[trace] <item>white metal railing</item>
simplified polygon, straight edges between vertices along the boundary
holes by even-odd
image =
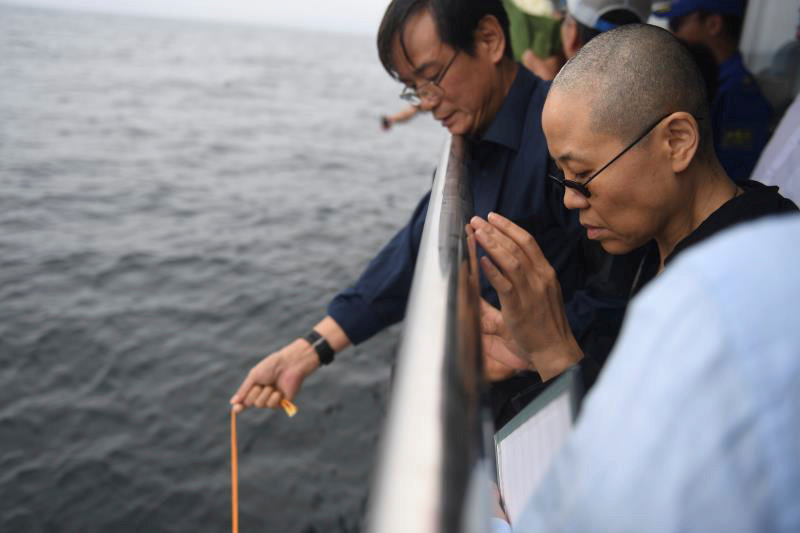
[[[466,167],[470,143],[460,136],[452,136],[446,143],[434,181],[408,304],[387,419],[384,426],[368,517],[368,531],[376,533],[422,533],[486,531],[488,524],[488,495],[490,424],[485,406],[485,386],[481,375],[478,272],[467,248],[464,228],[472,213],[473,205]]]

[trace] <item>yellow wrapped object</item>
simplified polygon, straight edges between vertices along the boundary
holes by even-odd
[[[289,418],[294,417],[297,412],[297,407],[290,401],[286,399],[282,399],[280,402],[281,407],[283,408]]]

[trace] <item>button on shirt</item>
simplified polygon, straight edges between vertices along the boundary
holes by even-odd
[[[625,301],[601,289],[585,288],[592,269],[582,255],[586,244],[585,233],[578,221],[577,214],[563,207],[563,193],[547,176],[550,160],[541,124],[541,114],[549,85],[520,66],[503,104],[483,135],[475,139],[467,166],[472,188],[475,214],[485,218],[490,211],[498,212],[522,226],[535,237],[545,255],[557,272],[567,306],[567,315],[578,338],[597,314],[623,316]],[[379,331],[403,318],[429,200],[429,193],[420,202],[408,223],[371,262],[355,284],[336,296],[328,307],[328,313],[343,329],[353,343],[360,343]],[[481,273],[481,289],[484,297],[496,304],[497,298],[485,277]]]
[[[798,319],[800,300],[800,215],[785,215],[739,226],[685,252],[632,302],[621,336],[597,384],[586,398],[575,429],[514,528],[514,532],[582,532],[592,531],[637,532],[800,532],[800,329]]]
[[[736,53],[719,66],[719,88],[712,105],[712,122],[715,149],[718,157],[729,176],[735,181],[741,181],[749,178],[769,138],[769,127],[772,111],[753,76],[746,70],[740,53]]]

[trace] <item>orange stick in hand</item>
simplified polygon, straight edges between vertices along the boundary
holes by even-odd
[[[232,529],[233,533],[238,533],[238,466],[237,443],[236,410],[231,409],[231,425],[230,429],[231,439],[231,478],[232,500]],[[297,413],[297,408],[290,400],[282,399],[281,405],[288,416],[292,417]]]
[[[237,446],[236,419],[236,412],[231,409],[231,465],[232,487],[232,529],[233,533],[238,533],[238,469]]]

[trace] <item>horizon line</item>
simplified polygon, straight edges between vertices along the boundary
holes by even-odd
[[[318,33],[348,36],[375,36],[378,30],[372,31],[352,28],[344,29],[339,29],[314,25],[302,25],[285,22],[274,22],[256,18],[247,19],[238,17],[224,18],[187,14],[182,16],[176,15],[133,10],[111,10],[80,6],[71,7],[36,1],[31,3],[22,3],[6,0],[0,0],[0,5],[14,8],[47,11],[104,15],[182,22],[196,22],[223,25],[230,25],[255,28],[272,28],[282,30],[295,30]]]

